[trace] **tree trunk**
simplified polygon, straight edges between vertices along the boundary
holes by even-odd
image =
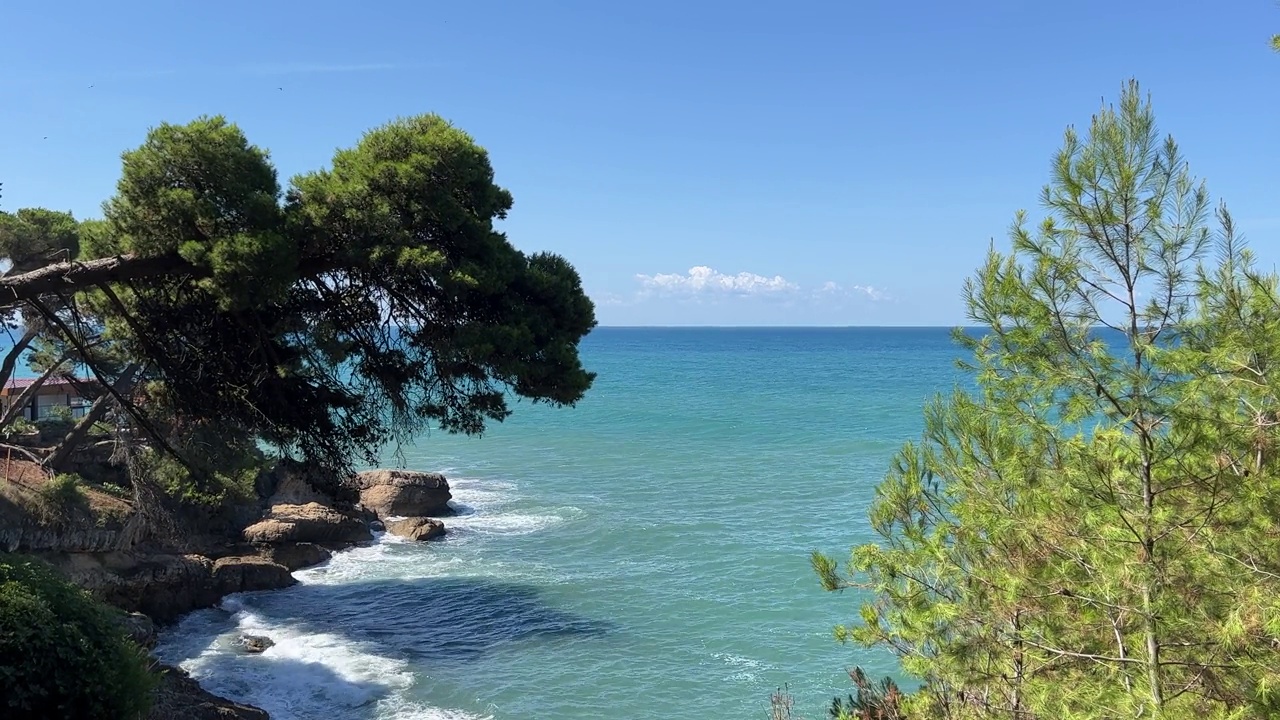
[[[192,265],[179,256],[138,257],[132,254],[80,262],[76,261],[62,262],[17,275],[0,278],[0,303],[9,306],[51,293],[66,294],[104,283],[169,275],[209,276],[210,271]]]
[[[68,433],[44,462],[45,467],[55,473],[63,472],[74,451],[83,443],[93,425],[102,419],[110,408],[116,394],[105,391],[97,398],[87,413]],[[127,394],[131,389],[141,364],[135,363],[128,365],[113,385],[117,394]]]
[[[34,329],[28,329],[5,357],[1,366],[0,364],[0,387],[7,385],[12,375],[18,359],[38,334]]]
[[[61,367],[69,358],[65,356],[50,367],[40,376],[33,381],[6,410],[4,414],[0,419],[0,429],[8,427],[20,414],[23,409],[37,393],[46,380],[61,368]]]
[[[1146,666],[1153,710],[1158,714],[1164,707],[1161,650],[1154,605],[1155,585],[1158,581],[1155,553],[1156,552],[1154,534],[1152,525],[1155,513],[1153,479],[1149,460],[1145,461],[1142,470],[1142,488],[1144,508],[1143,547],[1144,563],[1148,565],[1148,576],[1143,578],[1141,597],[1143,605],[1143,628],[1147,651]]]

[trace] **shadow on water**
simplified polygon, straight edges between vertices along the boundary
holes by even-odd
[[[543,642],[602,636],[614,630],[610,622],[581,617],[549,606],[533,586],[476,578],[420,578],[364,581],[338,585],[300,585],[283,592],[268,593],[246,598],[247,610],[264,614],[273,623],[284,623],[304,633],[331,633],[357,643],[367,643],[380,655],[411,660],[427,659],[433,664],[470,662],[501,646],[524,641]]]
[[[481,578],[420,578],[358,581],[334,585],[304,584],[280,591],[246,594],[228,600],[225,610],[213,609],[198,612],[180,622],[175,634],[162,639],[164,661],[176,664],[199,657],[194,672],[206,690],[266,709],[274,719],[324,717],[330,720],[365,720],[379,714],[379,702],[409,688],[415,681],[403,671],[418,669],[432,675],[443,668],[465,666],[518,643],[570,643],[602,637],[615,629],[611,623],[586,618],[551,607],[534,587]],[[247,655],[236,648],[230,611],[243,611],[254,617],[241,626],[244,632],[271,637],[278,646],[262,655]]]

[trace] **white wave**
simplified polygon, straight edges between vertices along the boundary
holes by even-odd
[[[488,534],[524,535],[560,525],[582,512],[573,513],[576,508],[564,508],[560,512],[544,513],[511,512],[495,514],[460,515],[443,519],[449,531],[474,532]]]
[[[334,634],[305,632],[291,626],[277,624],[247,609],[243,599],[233,596],[224,601],[222,609],[193,614],[156,651],[164,659],[190,655],[179,664],[211,692],[263,708],[278,720],[299,720],[320,717],[336,720],[367,718],[371,707],[379,720],[479,720],[481,716],[453,709],[430,707],[408,700],[405,696],[416,680],[407,662],[379,655],[369,647]],[[275,644],[259,655],[247,655],[238,647],[241,634],[265,635]],[[217,632],[226,626],[226,613],[231,612],[235,628],[228,632]],[[192,643],[181,640],[193,640],[205,646],[192,654]]]
[[[435,708],[427,708],[415,703],[405,703],[397,706],[391,703],[380,703],[379,708],[378,720],[493,720],[493,715],[482,716],[458,710]]]
[[[499,509],[515,499],[515,493],[517,486],[513,483],[498,481],[478,481],[462,478],[450,479],[450,492],[453,499],[451,504],[461,512],[474,512]]]
[[[356,642],[340,634],[313,631],[272,619],[269,609],[255,607],[251,596],[226,596],[219,608],[192,613],[164,635],[156,652],[165,661],[178,663],[211,692],[264,708],[277,720],[310,718],[400,720],[483,720],[487,717],[456,709],[433,707],[414,701],[414,687],[419,679],[407,661],[379,655],[377,646]],[[301,585],[344,585],[373,580],[449,577],[493,577],[508,580],[554,573],[553,568],[525,563],[506,563],[486,556],[481,538],[493,535],[525,535],[567,522],[584,514],[578,507],[511,510],[518,500],[515,483],[463,479],[450,479],[458,515],[442,518],[450,533],[443,542],[417,543],[383,532],[375,533],[374,543],[337,552],[325,564],[293,573]],[[276,644],[257,656],[245,653],[239,643],[242,634],[265,635]]]
[[[435,557],[430,544],[422,544],[386,533],[377,533],[374,544],[338,552],[324,565],[295,572],[294,576],[301,584],[336,585],[352,583],[372,579],[437,577],[450,574],[463,559],[455,557]]]
[[[733,681],[755,682],[758,678],[758,672],[778,669],[775,665],[751,658],[729,653],[713,653],[713,657],[738,670],[729,675],[726,679]]]

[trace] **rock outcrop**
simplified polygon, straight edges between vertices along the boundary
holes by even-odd
[[[389,520],[385,522],[387,531],[394,535],[416,541],[424,541],[436,538],[444,535],[446,531],[444,524],[438,520],[422,517],[414,517],[395,520]]]
[[[278,589],[291,586],[298,583],[287,567],[260,556],[239,556],[222,558],[214,562],[211,575],[212,584],[217,592],[224,594]]]
[[[159,623],[171,622],[187,612],[216,605],[225,596],[232,593],[283,588],[297,583],[287,568],[260,556],[231,556],[214,561],[204,556],[187,554],[80,553],[71,555],[47,557],[71,580],[107,603],[127,611],[144,613]]]
[[[40,523],[27,519],[12,524],[4,522],[0,527],[0,549],[12,552],[104,552],[130,549],[143,539],[145,524],[138,514],[130,512],[123,516],[108,516],[87,521],[69,520],[51,523]]]
[[[214,695],[206,691],[184,671],[179,668],[161,665],[156,669],[160,679],[155,691],[153,705],[146,720],[254,720],[270,720],[268,713],[258,708],[237,703]]]
[[[150,617],[141,613],[134,612],[120,615],[120,623],[124,632],[125,636],[141,647],[147,649],[153,648],[157,640],[155,625]]]
[[[275,645],[274,641],[265,636],[244,634],[240,638],[240,644],[248,654],[259,654],[264,652]]]
[[[259,479],[257,495],[214,517],[180,517],[156,529],[128,501],[87,484],[52,507],[42,484],[48,480],[34,463],[31,478],[11,472],[7,493],[0,493],[0,550],[30,552],[53,564],[69,579],[122,611],[120,631],[146,648],[155,644],[155,623],[167,624],[194,610],[214,606],[227,594],[285,588],[297,583],[292,571],[326,562],[334,550],[372,540],[371,524],[401,537],[421,542],[445,535],[445,524],[429,516],[452,515],[450,487],[441,474],[391,469],[365,471],[345,479],[314,475],[299,463],[285,463]],[[184,670],[158,665],[160,677],[149,719],[190,718],[197,720],[268,720],[267,712],[207,693]],[[273,644],[269,638],[248,636],[242,639],[246,652],[262,652]]]
[[[246,541],[257,544],[308,543],[357,543],[371,540],[372,536],[366,521],[352,514],[329,507],[318,502],[310,502],[303,504],[277,504],[271,507],[266,517],[244,529],[243,536]]]
[[[268,545],[261,548],[262,556],[293,571],[321,564],[331,558],[332,552],[326,548],[314,543],[287,543],[278,545]]]
[[[171,622],[188,611],[214,605],[221,597],[211,585],[213,561],[203,556],[174,554],[148,555],[129,553],[82,553],[47,558],[62,570],[65,576],[107,603],[127,611],[144,613],[161,623]]]
[[[442,474],[393,469],[378,469],[358,473],[346,482],[360,493],[360,504],[384,521],[389,517],[416,517],[450,515],[453,511],[448,503],[451,498],[448,482]]]
[[[61,494],[47,492],[44,486],[49,480],[34,463],[14,461],[8,471],[18,479],[4,479],[0,494],[0,550],[11,552],[41,553],[48,552],[100,552],[128,550],[145,539],[147,532],[146,522],[129,502],[87,486],[74,487]]]

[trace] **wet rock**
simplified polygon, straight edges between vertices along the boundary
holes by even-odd
[[[422,517],[415,517],[396,520],[389,520],[385,522],[388,532],[394,535],[416,541],[424,541],[433,539],[444,535],[446,531],[444,524],[438,520]]]
[[[286,544],[266,546],[262,551],[264,557],[293,571],[318,565],[328,560],[332,555],[331,551],[319,545],[312,543],[286,543]]]
[[[265,636],[251,635],[245,634],[240,637],[240,643],[247,653],[254,654],[259,654],[274,646],[274,641]]]
[[[160,665],[156,668],[159,676],[152,707],[145,720],[270,720],[269,714],[258,708],[233,702],[207,692],[183,670],[175,667]]]

